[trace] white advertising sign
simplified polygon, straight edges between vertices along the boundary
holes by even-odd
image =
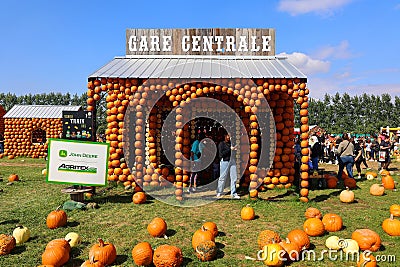
[[[54,139],[50,139],[48,149],[47,178],[47,182],[52,183],[57,183],[94,186],[106,186],[107,178],[109,147],[109,143],[103,143]]]

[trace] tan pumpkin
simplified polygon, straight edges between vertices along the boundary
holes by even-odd
[[[253,208],[248,204],[246,206],[241,209],[241,216],[242,220],[253,220],[255,217],[255,212]]]
[[[393,216],[400,217],[400,205],[398,204],[394,204],[390,206],[390,212]]]
[[[11,235],[4,234],[0,234],[0,255],[6,255],[10,253],[12,249],[14,249],[16,245],[16,241],[14,237]]]
[[[197,258],[201,261],[210,261],[212,260],[216,257],[217,253],[218,250],[214,241],[208,240],[209,241],[204,241],[202,242],[197,246],[195,250]]]
[[[384,189],[383,184],[373,184],[372,186],[371,184],[370,190],[370,194],[374,196],[382,196],[384,194],[385,190],[385,187]]]
[[[263,249],[265,245],[274,243],[278,243],[281,242],[281,239],[278,233],[275,232],[270,230],[264,230],[259,233],[257,241],[258,244],[260,249]]]
[[[67,214],[62,210],[61,210],[59,206],[56,210],[49,213],[46,220],[46,224],[49,229],[54,229],[68,225],[67,224]]]
[[[136,265],[143,266],[147,266],[152,264],[153,258],[153,250],[151,246],[148,242],[139,242],[132,250],[132,257]]]
[[[218,228],[216,224],[217,223],[211,222],[207,222],[203,223],[202,227],[203,227],[207,230],[211,232],[214,236],[215,237],[217,237],[218,233]]]
[[[205,229],[203,225],[201,228],[196,231],[195,232],[192,237],[192,246],[194,250],[195,250],[198,245],[203,242],[206,241],[210,240],[211,241],[215,241],[215,239],[213,233]]]
[[[379,235],[375,232],[369,229],[356,229],[352,234],[351,238],[357,242],[361,250],[367,250],[372,251],[374,252],[379,250],[381,243],[381,239]]]
[[[320,219],[314,218],[309,218],[304,222],[303,227],[304,231],[310,236],[321,236],[325,233],[325,229],[324,225]]]
[[[365,175],[367,179],[368,180],[372,180],[376,178],[377,178],[377,174],[376,172],[368,171],[368,173],[367,171]]]
[[[350,203],[354,202],[355,198],[353,190],[352,192],[349,187],[346,187],[346,189],[342,191],[341,192],[339,196],[341,202],[346,203]]]
[[[395,220],[392,213],[390,216],[390,218],[384,220],[382,224],[382,227],[383,229],[388,235],[393,236],[400,236],[400,220],[396,219]]]
[[[329,213],[327,215],[326,213],[322,219],[322,222],[324,225],[326,231],[330,232],[334,232],[339,231],[342,229],[343,225],[343,221],[340,215]]]
[[[156,217],[148,224],[147,229],[150,235],[154,237],[162,237],[167,238],[165,234],[167,230],[167,225],[164,219],[163,219],[159,217]]]
[[[100,261],[102,264],[106,265],[110,265],[116,260],[117,254],[115,246],[111,243],[109,242],[105,242],[100,238],[99,237],[98,242],[98,243],[92,246],[89,251],[89,259],[93,258],[95,262],[96,261]]]
[[[179,267],[182,265],[183,261],[183,255],[181,249],[175,246],[167,245],[161,245],[154,250],[153,258],[153,262],[155,266],[156,267],[165,267],[170,266]]]
[[[322,214],[321,213],[317,208],[316,208],[311,207],[307,208],[305,212],[305,216],[307,219],[310,218],[315,218],[320,219],[322,218]]]
[[[283,248],[281,245],[273,243],[272,244],[268,244],[263,247],[263,251],[261,255],[261,257],[263,260],[265,265],[270,266],[279,267],[284,265],[284,262],[282,258],[281,252],[285,250]]]

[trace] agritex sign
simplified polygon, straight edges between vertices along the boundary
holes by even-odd
[[[223,29],[214,28],[210,29],[126,29],[126,55],[216,55],[269,56],[275,56],[275,29],[261,29],[235,28]]]
[[[109,145],[105,143],[83,142],[66,140],[50,139],[49,148],[48,173],[47,182],[63,183],[85,185],[104,185],[106,184],[108,156]]]

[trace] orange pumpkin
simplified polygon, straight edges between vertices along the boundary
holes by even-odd
[[[15,174],[11,174],[8,178],[8,181],[11,182],[19,181],[19,176]]]
[[[253,220],[255,217],[255,212],[253,208],[248,204],[246,206],[241,209],[241,218],[244,220]]]
[[[341,216],[332,213],[328,213],[327,215],[326,213],[322,219],[322,222],[324,225],[326,231],[330,232],[334,232],[339,231],[341,230],[343,226],[343,222]]]
[[[300,248],[297,244],[292,242],[287,238],[286,241],[282,241],[279,243],[282,247],[286,253],[285,258],[289,261],[294,261],[299,259],[301,249]]]
[[[209,231],[202,226],[202,227],[193,234],[192,239],[192,246],[194,250],[195,250],[197,246],[201,243],[205,241],[209,241],[209,240],[214,242],[215,240],[213,233]]]
[[[16,245],[16,241],[14,237],[11,235],[4,234],[0,234],[0,255],[6,255],[10,253],[12,249],[14,249]]]
[[[264,230],[259,233],[257,241],[258,244],[260,249],[262,249],[265,245],[274,243],[278,243],[281,242],[281,239],[278,233],[275,232],[270,230]]]
[[[361,250],[367,250],[372,251],[374,252],[379,250],[381,244],[381,240],[379,235],[375,232],[369,229],[356,229],[352,234],[351,239],[356,240]]]
[[[150,235],[154,237],[166,237],[165,234],[167,230],[167,225],[164,219],[163,219],[159,217],[156,217],[148,224],[147,229]]]
[[[377,261],[375,257],[371,254],[368,255],[364,253],[362,253],[359,258],[359,259],[357,263],[357,267],[377,267]]]
[[[207,222],[203,223],[202,227],[204,227],[204,228],[212,233],[214,237],[217,237],[218,233],[218,229],[216,224],[213,222]]]
[[[104,267],[105,265],[99,261],[94,259],[94,258],[87,260],[84,262],[83,263],[80,267]]]
[[[392,213],[390,216],[390,218],[386,219],[383,221],[382,226],[383,229],[388,235],[393,236],[400,236],[400,221],[396,219],[395,220]]]
[[[137,192],[133,195],[132,199],[134,204],[142,204],[146,202],[146,194],[143,192]]]
[[[100,237],[98,240],[99,243],[92,246],[89,251],[89,258],[94,260],[92,261],[99,261],[103,264],[106,265],[110,265],[116,260],[117,254],[115,246],[111,243],[107,242],[104,242]]]
[[[385,190],[385,189],[382,184],[373,184],[372,186],[371,184],[370,190],[370,194],[374,196],[382,196],[384,194]]]
[[[300,249],[306,249],[310,247],[310,240],[308,234],[304,231],[300,229],[295,229],[291,231],[290,231],[287,236],[287,239],[289,239],[289,241],[298,245]]]
[[[322,218],[322,214],[321,213],[318,209],[311,207],[310,207],[306,209],[305,213],[305,217],[308,218],[315,218],[320,219]]]
[[[390,212],[393,216],[400,217],[400,205],[398,204],[394,204],[390,206]]]
[[[382,175],[382,182],[383,186],[385,189],[389,189],[390,190],[395,188],[395,184],[393,179],[392,176],[388,175],[384,175],[383,177]]]
[[[309,218],[304,222],[303,227],[304,231],[310,236],[321,236],[325,233],[325,229],[324,225],[320,219],[314,218]]]
[[[62,209],[61,211],[59,206],[56,210],[49,213],[46,220],[46,224],[49,229],[55,229],[61,227],[63,227],[67,225],[67,214]]]
[[[153,258],[153,250],[151,246],[148,242],[139,242],[132,250],[132,257],[136,265],[143,266],[147,266],[152,264]]]
[[[183,261],[183,257],[181,249],[175,246],[165,245],[161,245],[154,250],[153,258],[153,262],[155,266],[156,267],[161,267],[172,266],[179,267],[182,265]]]

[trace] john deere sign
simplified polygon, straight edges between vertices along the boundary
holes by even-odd
[[[108,156],[109,145],[106,143],[100,143],[68,140],[50,139],[49,144],[49,154],[47,178],[47,182],[58,183],[62,183],[80,185],[106,185]]]

